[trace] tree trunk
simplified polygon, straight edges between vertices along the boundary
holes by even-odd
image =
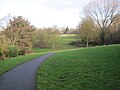
[[[86,47],[89,47],[89,40],[87,38]]]
[[[105,45],[105,37],[103,37],[102,40],[102,45]]]
[[[101,44],[104,45],[105,45],[105,35],[106,37],[105,31],[106,30],[102,29],[100,34]]]
[[[55,47],[55,43],[53,43],[52,46],[53,50]]]

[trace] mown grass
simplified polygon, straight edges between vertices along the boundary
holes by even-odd
[[[85,48],[77,50],[68,51],[60,52],[56,53],[54,56],[50,58],[45,62],[42,65],[38,70],[37,75],[37,90],[120,90],[120,45],[112,45],[110,46],[97,47],[89,48]]]
[[[11,69],[20,64],[26,61],[30,60],[34,58],[36,58],[42,55],[43,55],[43,53],[41,54],[37,53],[39,54],[31,54],[23,56],[13,57],[15,58],[9,58],[4,60],[0,60],[0,75]]]
[[[74,46],[72,46],[68,43],[70,43],[77,40],[77,39],[76,35],[73,35],[69,34],[71,35],[67,34],[69,35],[64,35],[60,37],[58,44],[56,45],[56,49],[59,50],[70,49],[77,48]]]

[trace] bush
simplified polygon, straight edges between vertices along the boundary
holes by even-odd
[[[86,44],[82,41],[74,41],[68,44],[74,46],[79,47],[86,47]]]
[[[30,49],[32,48],[26,47],[25,49],[25,53],[28,54],[32,53],[34,52]]]
[[[25,55],[25,49],[21,49],[20,51],[19,49],[18,55]]]
[[[10,57],[14,57],[18,56],[18,50],[17,46],[13,45],[9,47],[8,50],[8,56]]]
[[[5,51],[3,51],[5,57],[9,57],[9,51],[7,50]]]
[[[0,58],[3,54],[1,48],[0,49]]]
[[[2,59],[3,53],[0,47],[0,59]]]

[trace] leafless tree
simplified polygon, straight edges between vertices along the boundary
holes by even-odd
[[[100,30],[100,35],[99,35],[103,45],[104,43],[105,45],[105,41],[106,33],[109,29],[113,22],[116,21],[120,13],[120,0],[94,0],[92,1],[87,5],[84,7],[84,11],[83,11],[85,15],[91,17],[96,23],[99,27],[101,31]]]
[[[45,47],[49,48],[47,47],[52,48],[54,49],[55,48],[57,43],[59,39],[61,34],[57,27],[56,26],[52,26],[54,27],[40,29],[36,30],[34,34],[35,39],[34,40],[34,46],[42,48],[47,48]]]

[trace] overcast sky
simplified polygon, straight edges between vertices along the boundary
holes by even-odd
[[[81,12],[82,12],[84,5],[85,5],[91,0],[0,0],[0,18],[7,15],[8,14],[16,15],[26,17],[24,18],[28,18],[31,23],[32,24],[39,28],[40,27],[49,27],[55,25],[57,25],[59,27],[73,27],[73,28],[77,26],[78,22],[80,21],[80,17],[82,16]]]

